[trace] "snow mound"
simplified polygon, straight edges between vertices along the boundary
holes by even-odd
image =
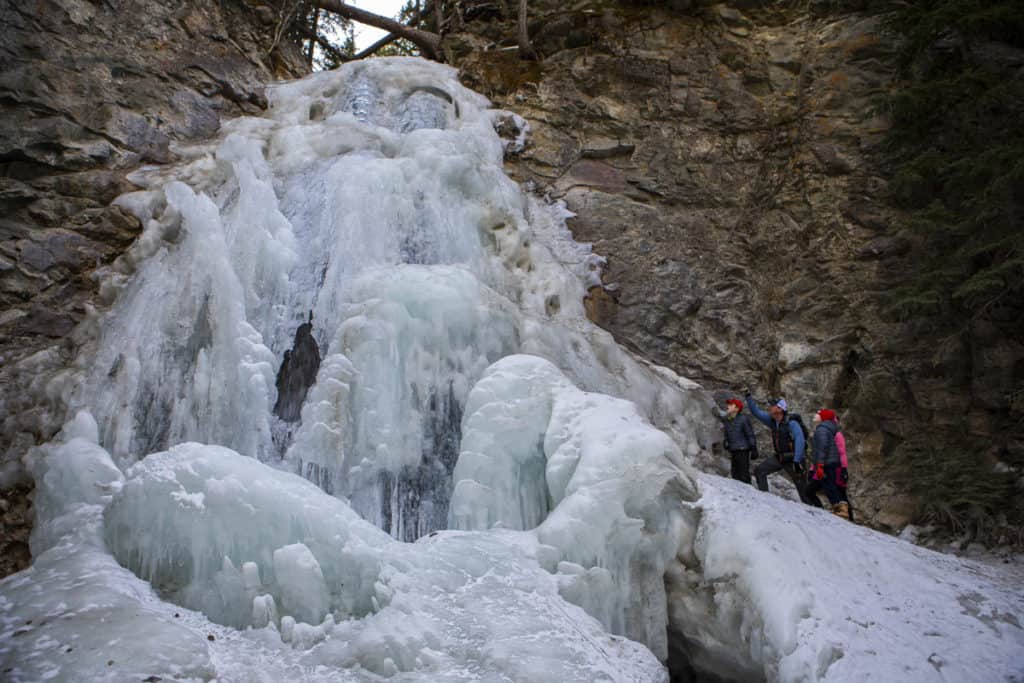
[[[0,670],[4,681],[107,681],[142,680],[157,670],[170,677],[207,679],[214,674],[203,635],[176,623],[146,584],[116,562],[102,542],[102,512],[124,480],[106,451],[96,444],[97,425],[90,415],[81,412],[63,429],[62,440],[32,450],[26,459],[36,482],[36,521],[31,540],[34,563],[26,570],[0,581]]]
[[[1018,583],[986,566],[942,555],[849,523],[827,513],[754,491],[739,482],[702,474],[700,501],[689,505],[695,521],[692,546],[685,548],[666,578],[672,623],[692,665],[727,679],[785,681],[1024,681],[1024,599]]]
[[[1023,678],[1024,600],[1017,584],[988,567],[937,554],[718,477],[701,475],[698,500],[665,505],[674,526],[650,533],[659,516],[638,502],[642,486],[671,484],[688,497],[691,479],[649,458],[664,446],[651,428],[617,401],[580,392],[542,359],[515,355],[493,365],[470,395],[468,422],[478,427],[503,414],[494,407],[525,402],[523,412],[505,414],[525,427],[518,436],[501,424],[495,434],[509,436],[512,460],[532,441],[547,460],[572,443],[571,472],[545,485],[564,496],[534,530],[439,531],[412,544],[397,542],[311,483],[221,447],[187,444],[143,459],[122,477],[96,439],[96,424],[82,412],[65,428],[60,441],[35,449],[28,458],[42,506],[33,540],[34,566],[0,582],[0,665],[7,681],[113,681],[164,678],[239,680],[363,681],[378,675],[396,680],[665,681],[666,673],[649,649],[605,630],[638,628],[631,619],[647,615],[653,630],[660,609],[667,608],[669,642],[696,670],[730,680],[809,681],[1018,681]],[[591,556],[600,547],[617,548],[629,561],[607,555]],[[668,598],[651,588],[662,571]],[[111,551],[152,584],[118,565]],[[628,459],[615,443],[631,445]],[[136,534],[122,533],[134,518]]]

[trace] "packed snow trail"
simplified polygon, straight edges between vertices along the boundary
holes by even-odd
[[[100,275],[100,291],[112,307],[75,331],[82,348],[71,368],[38,382],[40,394],[67,419],[62,433],[23,458],[37,485],[32,567],[0,582],[0,672],[5,681],[108,681],[170,679],[240,681],[667,681],[665,662],[680,656],[701,673],[744,681],[1024,680],[1021,596],[984,569],[906,545],[693,469],[706,461],[713,424],[696,385],[637,359],[586,320],[582,304],[587,287],[599,282],[600,259],[570,238],[563,207],[526,194],[502,173],[503,152],[523,144],[527,124],[460,86],[451,68],[415,59],[372,59],[272,88],[267,115],[230,121],[211,145],[178,150],[187,161],[135,175],[143,190],[117,200],[143,220],[144,231],[130,251]]]

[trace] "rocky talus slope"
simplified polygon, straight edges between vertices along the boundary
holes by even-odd
[[[133,241],[141,228],[136,219],[110,201],[133,187],[125,175],[141,165],[166,163],[176,158],[175,143],[202,140],[219,130],[221,118],[259,111],[267,105],[261,88],[270,79],[302,75],[306,67],[295,47],[280,41],[272,51],[278,20],[272,8],[235,0],[175,3],[71,0],[20,0],[0,2],[0,218],[0,427],[1,477],[0,576],[26,565],[28,558],[27,537],[32,517],[26,482],[13,462],[26,448],[49,437],[59,425],[61,411],[34,402],[43,383],[72,355],[75,343],[72,333],[91,307],[105,303],[91,276],[96,268],[111,264]]]

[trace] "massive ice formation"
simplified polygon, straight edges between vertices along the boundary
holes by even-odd
[[[146,169],[135,178],[146,189],[118,199],[145,222],[140,240],[100,280],[112,312],[96,320],[75,365],[48,383],[46,392],[80,414],[62,439],[34,452],[42,534],[61,518],[66,479],[81,479],[77,491],[94,491],[84,469],[100,467],[105,488],[89,500],[88,553],[115,569],[113,558],[140,578],[127,581],[141,603],[166,606],[149,628],[158,630],[171,604],[204,629],[260,629],[279,655],[349,669],[460,678],[463,670],[535,680],[659,679],[665,671],[648,649],[606,631],[645,641],[664,658],[667,613],[661,576],[676,543],[671,506],[696,489],[679,467],[703,448],[702,407],[687,396],[696,387],[637,360],[584,320],[582,300],[600,261],[568,236],[563,208],[527,196],[502,173],[503,148],[485,99],[459,86],[451,69],[407,58],[366,62],[273,88],[268,115],[229,122],[212,146],[178,150],[188,160],[173,169]],[[462,524],[465,533],[435,532],[447,528],[466,411],[479,412],[468,397],[481,376],[498,383],[517,374],[548,373],[548,403],[533,425],[550,444],[528,486],[538,508],[528,525]],[[618,418],[639,436],[606,452],[580,432]],[[204,676],[221,661],[219,646],[157,669],[164,673]],[[77,661],[71,644],[63,660],[29,658],[15,674],[71,676]],[[70,573],[48,591],[104,591],[103,573]],[[46,623],[4,653],[14,657],[30,643],[71,640],[75,633]],[[19,617],[52,607],[32,594],[4,610]],[[633,447],[649,449],[628,475],[620,476]],[[18,586],[39,584],[45,553]],[[641,407],[578,389],[634,397]],[[651,592],[652,612],[630,596]],[[54,532],[60,549],[81,542]],[[675,434],[680,447],[645,419]],[[138,642],[134,660],[155,643]]]
[[[709,431],[696,385],[636,359],[585,319],[582,303],[587,287],[597,284],[600,259],[570,239],[563,207],[526,195],[502,173],[503,149],[522,145],[525,123],[458,85],[454,70],[415,59],[374,59],[272,88],[267,115],[231,121],[211,145],[179,150],[183,163],[135,175],[145,189],[118,199],[146,224],[135,245],[98,279],[111,308],[76,331],[81,350],[72,367],[36,382],[43,400],[68,412],[63,433],[24,458],[37,484],[32,567],[0,582],[0,679],[15,681],[225,680],[366,681],[666,681],[667,669],[742,680],[1022,680],[1022,598],[990,571],[920,550],[691,469],[706,457]],[[499,117],[520,127],[516,140],[501,141],[493,126]]]
[[[617,347],[608,335],[585,323],[581,300],[595,276],[596,257],[568,237],[562,208],[529,198],[502,173],[503,146],[484,98],[459,86],[451,70],[416,60],[374,60],[274,88],[268,116],[228,122],[219,143],[180,168],[139,173],[137,181],[152,188],[117,200],[144,219],[145,233],[105,279],[102,288],[119,302],[103,322],[96,350],[50,390],[96,415],[103,444],[123,463],[187,440],[220,444],[306,476],[331,493],[347,497],[360,514],[405,541],[445,526],[462,411],[468,391],[490,363],[520,350],[551,359],[585,388],[637,399],[648,417],[675,434],[693,456],[701,449],[701,406],[687,400],[682,379],[645,366]],[[315,385],[301,375],[315,373]]]
[[[97,424],[82,412],[57,443],[34,450],[30,458],[43,505],[33,539],[34,566],[0,583],[0,662],[6,681],[143,680],[152,676],[248,681],[291,672],[288,680],[366,680],[376,675],[408,680],[651,681],[666,680],[663,666],[642,644],[607,634],[599,622],[559,596],[558,551],[521,532],[441,532],[412,545],[396,541],[310,482],[221,447],[187,443],[143,459],[123,476],[96,440]]]
[[[632,403],[604,395],[582,392],[570,383],[551,363],[531,356],[510,356],[491,366],[469,395],[462,452],[454,473],[456,482],[450,515],[453,528],[472,529],[493,528],[534,529],[538,540],[560,550],[563,591],[600,618],[608,628],[646,643],[663,658],[667,655],[666,630],[667,620],[663,583],[666,564],[674,558],[683,531],[679,501],[694,498],[694,484],[676,464],[682,465],[681,451],[667,435],[647,425]]]

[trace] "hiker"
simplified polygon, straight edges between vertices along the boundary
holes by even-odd
[[[751,485],[750,460],[758,458],[757,445],[752,425],[748,417],[742,413],[743,407],[743,402],[737,399],[727,399],[726,404],[726,411],[722,411],[715,406],[716,411],[724,427],[724,447],[730,453],[731,465],[731,478]]]
[[[846,447],[845,437],[839,424],[839,418],[837,413],[835,420],[839,428],[837,431],[835,439],[836,446],[839,452],[840,462],[840,469],[837,475],[836,481],[842,499],[847,505],[847,517],[849,521],[854,522],[854,511],[848,495],[848,461]]]
[[[807,496],[812,505],[822,507],[816,494],[823,490],[835,515],[849,519],[849,506],[840,490],[841,460],[836,437],[839,432],[835,412],[829,409],[821,409],[815,414],[813,421],[815,426],[812,444],[811,462],[812,467],[809,473],[809,482],[806,489]]]
[[[804,468],[803,464],[806,441],[803,424],[798,415],[791,420],[787,414],[788,406],[785,399],[779,399],[771,403],[767,412],[761,409],[748,391],[745,391],[746,403],[752,415],[770,429],[775,457],[765,458],[754,470],[758,488],[763,491],[769,491],[767,478],[769,474],[785,469],[792,480],[802,501],[809,504],[805,492]]]

